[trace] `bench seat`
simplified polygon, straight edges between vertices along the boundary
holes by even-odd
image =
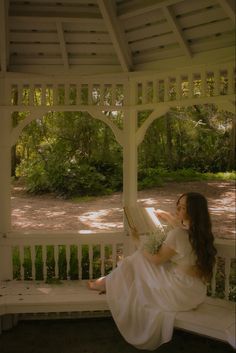
[[[60,284],[47,284],[42,281],[2,281],[0,287],[0,315],[4,315],[52,313],[62,313],[91,312],[89,313],[97,312],[104,313],[104,317],[108,315],[109,309],[105,295],[101,295],[96,291],[92,291],[87,288],[86,281],[61,281]],[[176,313],[175,328],[186,330],[198,334],[204,335],[227,342],[236,348],[235,335],[235,303],[227,300],[217,298],[207,297],[206,301],[194,310]]]

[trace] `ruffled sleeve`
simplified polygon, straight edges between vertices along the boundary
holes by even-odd
[[[186,246],[188,246],[189,245],[188,234],[186,230],[179,228],[175,228],[168,233],[166,238],[164,242],[165,245],[174,250],[177,254],[182,255],[184,255],[186,250]]]

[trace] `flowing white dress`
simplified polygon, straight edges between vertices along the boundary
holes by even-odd
[[[171,340],[172,336],[175,317],[177,311],[186,311],[194,308],[204,301],[206,294],[206,286],[200,279],[186,274],[180,268],[184,266],[191,266],[195,264],[195,259],[189,239],[187,231],[181,228],[175,228],[168,233],[165,244],[169,247],[175,250],[177,254],[172,257],[171,260],[161,265],[155,265],[145,258],[141,250],[138,250],[133,254],[124,259],[106,278],[106,293],[108,304],[114,319],[119,330],[127,342],[140,349],[154,350],[162,344]]]

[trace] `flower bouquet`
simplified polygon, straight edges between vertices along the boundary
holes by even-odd
[[[149,232],[142,236],[140,240],[141,242],[140,246],[141,250],[145,250],[151,254],[154,254],[158,252],[163,242],[166,238],[168,231],[169,233],[170,228],[169,226],[165,226],[159,225],[155,231]]]

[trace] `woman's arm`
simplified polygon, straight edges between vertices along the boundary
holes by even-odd
[[[156,254],[151,254],[145,250],[143,250],[143,253],[146,258],[151,262],[157,265],[161,264],[168,261],[169,260],[175,255],[177,254],[176,251],[167,246],[168,245],[163,244],[159,250]]]
[[[176,216],[169,212],[158,209],[154,211],[156,212],[157,218],[158,218],[166,222],[172,226],[174,226],[172,227],[180,226],[180,222],[179,221],[176,217]]]

